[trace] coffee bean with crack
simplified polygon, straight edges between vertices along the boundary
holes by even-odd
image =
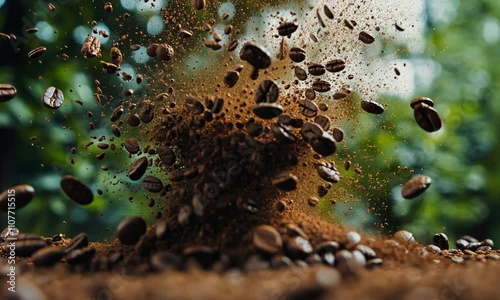
[[[190,96],[189,95],[185,101],[185,105],[188,111],[189,112],[195,115],[199,115],[203,113],[205,111],[205,107],[204,106],[200,101],[193,97]]]
[[[344,132],[339,128],[333,128],[332,133],[333,136],[336,141],[339,142],[343,141],[344,137]]]
[[[302,68],[298,66],[295,66],[294,69],[295,78],[296,76],[299,80],[303,81],[307,79],[307,72]]]
[[[297,142],[297,138],[293,133],[287,126],[280,123],[276,123],[271,125],[271,130],[275,138],[280,142],[289,144]]]
[[[124,148],[131,154],[137,154],[140,150],[140,146],[136,139],[134,138],[129,138],[125,140],[123,144]]]
[[[328,131],[330,127],[330,122],[331,124],[330,118],[324,115],[318,115],[314,118],[314,122],[319,125],[321,126],[324,131]]]
[[[289,58],[294,62],[299,63],[305,60],[306,56],[306,52],[302,48],[296,47],[292,47],[289,52]]]
[[[254,94],[254,99],[256,103],[272,103],[276,102],[279,96],[279,89],[277,85],[274,81],[270,80],[263,80],[259,85],[257,89]]]
[[[122,53],[118,47],[112,47],[110,51],[110,55],[112,63],[118,66],[120,66],[123,61],[123,57]]]
[[[101,44],[99,39],[94,36],[90,36],[85,39],[85,40],[82,46],[81,51],[81,52],[85,58],[87,58],[100,57],[101,55],[101,47],[100,49]]]
[[[253,66],[258,69],[264,69],[268,68],[271,64],[271,58],[268,52],[263,48],[259,46],[253,41],[247,41],[243,46],[239,54],[241,59],[248,62]]]
[[[326,70],[324,65],[317,63],[309,63],[308,66],[308,70],[309,74],[316,76],[320,76],[324,74],[325,74]]]
[[[408,231],[404,230],[400,230],[394,234],[394,239],[400,243],[415,242],[415,239],[412,233]]]
[[[154,118],[154,105],[149,100],[145,100],[143,103],[143,105],[139,113],[139,119],[144,123],[150,123]]]
[[[120,105],[111,113],[110,117],[110,121],[113,122],[115,122],[120,119],[123,114],[124,110],[123,106],[121,105]]]
[[[341,178],[340,174],[337,169],[333,164],[324,161],[320,161],[322,162],[315,163],[315,167],[319,176],[324,180],[328,182],[335,183],[339,182]]]
[[[344,61],[340,59],[334,59],[326,63],[326,70],[333,73],[340,72],[345,69],[346,65]]]
[[[163,184],[161,180],[156,177],[152,176],[146,176],[143,181],[142,186],[147,190],[150,192],[155,193],[159,193],[163,188]]]
[[[237,83],[239,79],[240,75],[240,74],[238,71],[234,70],[230,70],[225,74],[224,79],[224,84],[230,88],[234,87]]]
[[[65,253],[68,253],[76,249],[87,247],[89,243],[88,237],[86,233],[79,233],[71,239],[71,242],[67,245],[65,249]]]
[[[163,164],[167,166],[171,166],[176,162],[177,158],[177,157],[175,153],[172,148],[166,145],[160,145],[157,149],[157,153],[161,160]]]
[[[376,114],[381,114],[384,112],[384,108],[383,105],[382,105],[377,102],[370,100],[363,100],[365,99],[361,100],[361,108],[364,110],[369,113]]]
[[[318,108],[316,104],[314,102],[304,99],[300,100],[299,101],[299,110],[301,113],[303,115],[307,117],[314,117],[316,116],[318,112]]]
[[[323,134],[310,142],[310,144],[315,152],[323,156],[328,156],[334,154],[336,150],[336,146],[334,138],[328,133],[327,132],[323,132]]]
[[[227,50],[230,52],[234,51],[239,45],[239,41],[237,40],[232,40],[227,46]]]
[[[273,254],[278,252],[282,249],[283,243],[281,236],[277,230],[273,227],[269,225],[261,225],[254,228],[252,235],[252,239],[254,247],[260,251],[269,254]]]
[[[294,175],[290,173],[286,172],[284,172],[272,179],[272,185],[277,188],[284,191],[292,191],[296,189],[297,188],[298,178]]]
[[[253,113],[258,117],[264,119],[272,119],[277,117],[281,114],[283,113],[283,108],[281,105],[274,103],[260,103],[252,107],[252,109]]]
[[[442,122],[436,110],[432,107],[423,102],[418,104],[414,108],[414,118],[419,126],[423,129],[428,132],[434,132],[439,130],[442,126]]]
[[[38,47],[32,50],[28,53],[28,59],[37,58],[44,54],[47,50],[47,48],[42,46],[40,47]]]
[[[298,25],[293,22],[284,22],[280,24],[277,29],[280,36],[286,36],[290,38],[293,33],[298,29]]]
[[[13,85],[7,84],[0,84],[0,102],[4,102],[8,101],[12,99],[16,96],[17,92],[17,90]]]
[[[133,162],[132,164],[129,168],[127,175],[132,181],[136,181],[140,179],[145,173],[147,169],[148,165],[148,161],[146,157],[142,157]]]
[[[420,195],[431,185],[432,181],[430,177],[426,176],[419,176],[411,179],[406,182],[403,186],[402,190],[402,194],[403,198],[407,199],[411,199],[416,197]]]
[[[319,80],[314,81],[312,85],[313,90],[317,92],[323,93],[327,92],[331,90],[331,84],[328,82],[323,80]]]

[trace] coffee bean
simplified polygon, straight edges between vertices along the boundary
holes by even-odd
[[[93,36],[88,36],[85,40],[82,46],[81,51],[81,52],[85,58],[101,57],[101,51],[100,47],[101,45],[100,41],[97,37]]]
[[[35,190],[31,185],[21,184],[23,185],[18,185],[7,189],[0,194],[0,210],[6,212],[10,209],[15,209],[16,211],[24,207],[29,204],[35,195]]]
[[[375,40],[373,36],[372,36],[368,33],[364,31],[361,31],[359,34],[359,40],[366,44],[372,44]]]
[[[483,252],[491,251],[493,248],[489,246],[481,246],[475,251],[485,251]]]
[[[233,40],[228,44],[227,48],[229,52],[231,52],[235,50],[238,46],[239,45],[239,41],[237,40]]]
[[[382,114],[384,111],[384,107],[380,104],[374,101],[368,100],[361,100],[361,108],[367,112],[369,113],[376,114]]]
[[[231,88],[235,86],[239,79],[240,75],[240,73],[239,72],[234,70],[229,70],[224,77],[224,82],[227,86]]]
[[[252,238],[253,244],[255,248],[259,250],[269,254],[273,254],[279,252],[282,247],[283,243],[281,236],[275,228],[269,225],[261,225],[255,228],[254,227]]]
[[[293,259],[303,259],[313,252],[313,248],[309,241],[299,236],[297,236],[290,239],[286,242],[286,248],[288,256]]]
[[[130,179],[130,180],[135,181],[139,180],[144,174],[146,172],[148,165],[148,161],[146,157],[142,157],[138,159],[130,166],[127,174]]]
[[[358,23],[354,20],[349,20],[345,19],[344,21],[344,25],[348,28],[352,30],[354,29],[354,28],[357,24]]]
[[[276,102],[279,96],[279,89],[277,85],[274,81],[270,80],[265,80],[260,83],[258,88],[257,89],[254,94],[254,99],[256,103],[261,103],[263,102],[268,103],[272,103]]]
[[[307,79],[307,75],[306,71],[302,68],[298,66],[295,66],[294,69],[294,73],[297,78],[302,81],[306,80]]]
[[[176,161],[177,158],[175,152],[168,146],[164,145],[160,145],[157,150],[158,155],[163,163],[164,164],[168,166],[169,166],[173,165]]]
[[[323,156],[328,156],[334,154],[336,150],[335,140],[334,139],[329,133],[325,132],[323,132],[323,134],[315,139],[313,139],[310,143],[314,151]]]
[[[313,82],[313,86],[314,91],[319,92],[323,92],[321,93],[327,92],[331,90],[331,84],[328,82],[321,80],[317,80]]]
[[[280,123],[276,123],[278,124],[272,124],[271,126],[271,130],[273,134],[277,140],[283,143],[295,143],[297,140],[297,138],[293,133],[287,126]]]
[[[401,31],[405,31],[405,30],[402,26],[402,25],[398,23],[394,23],[395,27],[397,30],[403,32]]]
[[[64,249],[63,249],[59,247],[47,247],[40,249],[35,252],[31,255],[31,260],[35,266],[40,267],[48,267],[52,266],[62,259],[64,255]]]
[[[72,200],[77,203],[81,205],[87,205],[93,202],[93,195],[91,190],[81,181],[75,177],[68,175],[66,175],[61,179],[60,184],[61,188],[66,195]]]
[[[344,243],[345,248],[350,249],[352,249],[361,242],[361,237],[357,232],[351,231],[347,233],[346,236]]]
[[[473,243],[470,243],[466,246],[466,250],[475,251],[480,247],[481,247],[481,243],[477,242],[471,242]]]
[[[477,239],[471,236],[467,235],[463,236],[460,238],[470,243],[475,243],[480,242]]]
[[[406,182],[403,186],[402,190],[402,194],[403,198],[407,199],[411,199],[416,197],[423,193],[431,184],[432,181],[430,177],[426,176],[419,176],[411,179]]]
[[[324,13],[329,19],[333,19],[334,17],[334,16],[332,12],[329,7],[325,4],[323,7]]]
[[[202,103],[194,97],[189,96],[186,98],[185,105],[186,107],[189,112],[195,115],[199,115],[203,113],[205,110],[205,109]]]
[[[224,30],[224,34],[229,35],[230,35],[233,30],[233,26],[229,24],[225,26]]]
[[[170,45],[163,43],[165,44],[159,44],[156,49],[156,56],[162,60],[164,61],[168,61],[172,59],[174,56],[174,50]]]
[[[215,51],[219,50],[223,47],[222,46],[219,42],[209,39],[211,40],[204,40],[203,45],[204,43],[204,46],[211,49]]]
[[[416,105],[414,109],[414,117],[418,125],[423,129],[428,132],[433,132],[437,131],[441,128],[442,124],[441,120],[436,110],[432,107],[424,103],[419,103],[421,104]]]
[[[71,241],[66,247],[65,252],[68,253],[74,250],[83,248],[87,247],[89,243],[88,238],[86,233],[80,233],[73,237]]]
[[[433,245],[437,246],[438,247],[442,250],[448,250],[449,248],[449,242],[447,236],[443,233],[437,233],[439,234],[435,234],[433,238]]]
[[[305,95],[306,99],[311,100],[315,100],[316,96],[316,93],[314,89],[310,88],[309,88],[305,90]]]
[[[26,30],[25,32],[29,34],[33,34],[38,32],[39,30],[38,28],[34,27],[30,28],[26,29]]]
[[[56,88],[51,86],[46,89],[42,97],[42,103],[43,103],[45,107],[52,109],[56,109],[60,107],[63,104],[64,98],[62,91]]]
[[[284,268],[287,267],[294,265],[293,264],[292,260],[286,256],[282,255],[274,255],[272,259],[271,260],[271,268],[276,269]]]
[[[73,251],[69,252],[65,257],[66,262],[71,265],[75,265],[84,264],[90,262],[95,255],[96,251],[95,247],[85,247],[87,248],[73,250]]]
[[[17,240],[15,244],[15,248],[16,256],[21,257],[28,257],[38,250],[46,247],[47,245],[46,241],[43,239],[21,239],[20,235],[18,235]],[[5,252],[5,253],[9,253],[10,251],[7,247],[8,242],[7,244],[6,242],[3,247]]]
[[[120,105],[111,113],[110,117],[110,121],[112,122],[115,122],[120,119],[124,111],[123,107],[124,106]]]
[[[110,50],[110,55],[112,63],[119,67],[123,61],[123,56],[119,48],[117,47],[112,47]]]
[[[277,188],[284,191],[292,191],[296,189],[298,181],[298,178],[294,175],[290,173],[284,172],[275,177],[272,181],[272,185]]]
[[[146,234],[147,227],[146,223],[143,218],[134,216],[133,217],[129,217],[120,222],[117,228],[117,236],[121,243],[125,245],[134,245],[138,242],[142,235]]]
[[[376,255],[375,251],[371,248],[365,245],[359,244],[357,245],[356,245],[355,249],[359,251],[363,254],[366,259],[371,259],[376,257]]]
[[[298,28],[298,25],[293,22],[284,22],[280,24],[277,29],[280,36],[286,36],[291,37],[291,34],[295,32]]]
[[[322,115],[318,115],[314,118],[314,122],[322,127],[323,130],[326,131],[330,128],[330,118],[326,116]]]
[[[206,0],[192,0],[192,5],[193,5],[195,9],[199,10],[203,10],[201,9],[205,8],[206,4]]]
[[[343,141],[344,137],[344,132],[339,128],[334,128],[332,131],[333,136],[336,141],[339,142]]]
[[[253,66],[258,69],[264,69],[268,68],[271,64],[271,60],[270,56],[267,51],[263,48],[259,47],[256,43],[252,41],[247,41],[243,46],[239,54],[241,59],[248,62]]]
[[[120,137],[121,135],[121,130],[116,125],[112,125],[111,128],[112,128],[112,132],[116,137]]]
[[[415,240],[413,235],[411,232],[403,230],[400,230],[394,234],[394,239],[401,243],[414,242],[415,242]]]
[[[301,129],[301,134],[304,139],[305,140],[309,143],[310,143],[315,140],[324,133],[323,129],[317,124],[308,122],[303,125]]]
[[[456,245],[458,249],[462,250],[462,251],[466,249],[469,243],[469,242],[463,239],[460,239],[456,241]]]
[[[109,13],[113,12],[113,7],[111,2],[106,2],[104,5],[104,10]]]
[[[129,138],[124,141],[123,145],[127,151],[131,154],[136,154],[140,151],[140,147],[139,144],[136,139],[132,138]]]
[[[46,47],[40,46],[42,47],[38,47],[32,50],[28,53],[28,58],[32,59],[33,58],[37,58],[44,54],[46,51],[47,50]]]
[[[218,34],[215,30],[212,35],[213,39],[218,43],[222,41],[222,37],[219,33]]]
[[[347,172],[349,170],[351,165],[351,161],[347,160],[344,162],[344,167]]]
[[[160,192],[163,188],[163,184],[161,180],[153,176],[146,176],[143,181],[142,186],[147,190],[151,192],[156,193]]]
[[[154,118],[154,106],[150,101],[146,100],[143,103],[143,105],[139,113],[139,119],[144,123],[150,123]]]
[[[299,63],[305,60],[306,54],[305,50],[302,49],[297,47],[292,47],[290,50],[289,55],[290,59],[294,62]]]
[[[8,84],[0,84],[0,102],[5,102],[10,100],[15,97],[17,93],[17,89],[12,85]]]
[[[317,206],[319,202],[319,199],[315,197],[310,197],[308,200],[308,204],[313,207]]]
[[[324,180],[328,182],[335,183],[339,182],[341,178],[339,173],[335,166],[329,163],[325,162],[318,162],[320,163],[315,163],[315,167],[319,176]]]
[[[326,65],[326,69],[327,71],[335,73],[335,72],[339,72],[345,69],[346,65],[344,61],[340,59],[336,59],[329,61]]]
[[[309,63],[308,66],[308,71],[311,75],[318,76],[322,75],[326,72],[325,68],[326,67],[322,65],[317,63]]]
[[[217,98],[214,103],[213,108],[212,106],[211,112],[214,114],[219,114],[221,112],[224,105],[224,99],[221,98]]]
[[[486,239],[480,242],[481,244],[481,246],[488,246],[492,248],[494,248],[494,244],[493,240],[489,239]]]
[[[276,203],[276,210],[281,213],[285,211],[287,206],[287,204],[282,200],[281,200]]]
[[[314,117],[317,115],[318,109],[317,105],[313,102],[308,100],[302,99],[303,100],[299,100],[299,110],[301,113],[303,115],[307,117]]]
[[[252,107],[252,109],[253,113],[260,118],[265,119],[270,119],[278,117],[283,112],[283,108],[281,105],[274,103],[260,103]]]
[[[159,46],[160,45],[156,43],[152,43],[147,47],[146,52],[148,56],[153,58],[157,56],[157,50]]]
[[[105,72],[107,74],[115,74],[119,67],[114,64],[103,61],[101,61],[101,65],[104,73]]]
[[[127,117],[126,122],[129,126],[133,127],[137,127],[139,126],[141,122],[139,116],[136,114],[129,114]]]
[[[424,103],[428,105],[429,106],[433,107],[434,105],[434,103],[432,99],[425,97],[420,97],[413,99],[410,103],[411,108],[413,109],[419,104]]]

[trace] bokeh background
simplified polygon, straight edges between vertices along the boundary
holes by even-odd
[[[414,96],[426,95],[433,99],[445,125],[439,133],[429,134],[422,131],[408,115],[409,100],[392,96],[379,99],[395,112],[379,123],[387,129],[363,131],[363,137],[350,143],[350,150],[362,149],[372,157],[357,164],[382,180],[383,184],[371,186],[368,176],[359,183],[370,188],[350,191],[363,204],[358,209],[370,210],[370,214],[346,214],[333,212],[339,221],[377,233],[389,234],[399,229],[410,230],[420,242],[429,243],[434,233],[445,232],[453,240],[467,233],[481,239],[491,238],[500,243],[500,172],[499,152],[500,106],[500,2],[496,0],[428,0],[423,3],[424,11],[418,18],[423,24],[423,35],[412,39],[421,45],[421,51],[402,52],[403,59],[425,67],[414,68],[415,78],[426,77],[426,83],[413,82]],[[53,1],[57,6],[56,12],[50,12],[44,0],[0,0],[0,32],[17,34],[18,40],[13,44],[0,39],[0,82],[14,84],[18,90],[18,97],[6,103],[0,103],[0,190],[22,183],[33,185],[37,192],[35,200],[27,207],[17,212],[17,224],[21,231],[50,235],[61,232],[71,236],[81,231],[87,231],[93,239],[102,239],[110,236],[121,217],[128,214],[142,214],[152,223],[154,210],[147,208],[148,195],[143,193],[136,184],[110,184],[124,179],[122,174],[129,162],[125,152],[106,158],[110,172],[99,172],[101,164],[94,156],[100,152],[94,147],[84,148],[90,136],[109,135],[106,122],[97,114],[87,119],[86,112],[100,110],[106,114],[114,107],[112,98],[104,108],[98,108],[95,98],[96,87],[94,79],[102,70],[81,58],[80,45],[94,26],[110,33],[110,37],[101,41],[106,46],[124,32],[116,23],[100,21],[107,18],[103,9],[96,9],[85,1]],[[131,13],[129,28],[142,27],[151,36],[161,35],[165,27],[159,12],[143,1],[123,0],[113,2],[116,14]],[[105,190],[90,206],[82,208],[63,196],[59,187],[59,180],[63,174],[71,174],[88,183],[92,188]],[[399,185],[414,174],[424,174],[433,178],[433,184],[422,196],[411,201],[401,199]],[[48,85],[55,85],[64,92],[67,101],[84,100],[84,106],[66,105],[56,112],[41,108],[40,96]],[[112,78],[107,82],[118,99],[123,88],[134,88],[139,94],[146,85],[139,86]],[[41,45],[47,46],[48,50],[40,60],[27,60],[27,51]],[[131,53],[136,64],[143,64],[148,60],[143,50]],[[252,15],[253,1],[234,1],[248,10],[248,16]],[[393,175],[397,165],[415,172],[402,172],[403,178]],[[23,32],[30,26],[41,30],[33,36]],[[126,63],[121,68],[134,75],[136,71],[133,66]],[[0,227],[6,227],[6,214],[0,214]],[[167,0],[156,0],[156,8],[169,4]],[[89,131],[89,120],[98,125],[96,131]],[[74,146],[79,150],[74,156],[69,150]],[[71,156],[75,158],[76,164],[70,164]],[[96,20],[97,25],[90,24],[88,20]]]

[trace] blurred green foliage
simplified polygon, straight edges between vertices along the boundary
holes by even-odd
[[[430,134],[415,125],[408,99],[386,97],[380,101],[388,105],[392,113],[375,120],[359,115],[364,134],[349,145],[349,149],[368,149],[359,154],[358,164],[365,174],[357,184],[365,188],[358,190],[341,183],[340,187],[348,189],[359,202],[348,202],[335,213],[340,216],[355,205],[359,218],[343,220],[350,224],[366,218],[365,227],[387,234],[401,228],[412,231],[421,242],[429,242],[435,232],[446,232],[452,240],[463,234],[470,234],[482,239],[488,237],[500,242],[500,164],[496,156],[500,149],[498,141],[500,122],[500,59],[498,54],[500,30],[500,2],[495,0],[461,1],[444,1],[440,4],[427,0],[425,50],[420,56],[406,59],[432,58],[428,68],[435,80],[431,86],[417,90],[416,96],[424,95],[432,98],[444,122],[443,130]],[[94,147],[84,148],[91,135],[106,135],[103,131],[91,132],[87,121],[94,121],[99,128],[109,128],[109,123],[100,119],[101,113],[107,116],[114,105],[99,107],[93,98],[96,74],[101,72],[96,63],[83,60],[80,53],[80,44],[75,42],[73,30],[82,25],[90,32],[89,20],[103,20],[104,11],[77,1],[62,1],[55,14],[48,12],[44,1],[7,1],[0,9],[0,31],[20,36],[19,53],[8,42],[0,41],[0,82],[14,84],[18,89],[18,97],[12,101],[0,104],[0,133],[4,139],[8,133],[16,132],[11,139],[2,141],[5,147],[15,147],[14,156],[1,158],[3,164],[12,164],[9,174],[4,173],[0,179],[0,188],[22,183],[32,184],[37,190],[36,201],[18,213],[18,228],[47,235],[62,232],[73,236],[82,225],[93,239],[109,236],[102,228],[113,228],[121,217],[132,212],[147,216],[152,221],[150,208],[144,211],[146,198],[137,185],[122,185],[112,174],[122,174],[129,162],[124,151],[105,161],[110,168],[108,173],[99,172],[100,164],[93,158],[100,152]],[[76,175],[91,186],[94,191],[99,188],[106,191],[87,209],[83,209],[62,196],[59,190],[59,179],[64,174]],[[400,198],[400,185],[418,173],[431,176],[434,184],[421,196],[410,201]],[[66,95],[66,105],[57,111],[43,110],[39,100],[44,89],[51,85],[58,87]],[[25,34],[23,26],[33,21],[33,11],[37,12],[37,20],[49,23],[53,31],[52,38],[44,40]],[[124,29],[113,24],[111,40],[116,40],[137,24],[144,25],[148,12],[132,16]],[[26,60],[26,52],[42,44],[49,49],[39,60]],[[118,99],[123,88],[122,82],[115,78],[105,83]],[[447,18],[436,13],[436,5],[448,5]],[[70,149],[77,146],[76,165],[70,163]],[[115,13],[122,14],[126,11],[115,1]],[[81,98],[86,103],[81,108],[73,102]],[[95,117],[84,120],[87,111],[92,111]],[[259,7],[248,6],[247,13]],[[122,140],[116,138],[115,142],[118,146]],[[345,175],[343,179],[346,183],[350,175]]]

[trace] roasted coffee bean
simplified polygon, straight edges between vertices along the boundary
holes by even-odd
[[[374,259],[367,260],[366,264],[366,268],[371,269],[382,266],[383,262],[383,259],[381,258],[372,258]]]
[[[292,191],[296,189],[298,181],[298,178],[294,175],[290,173],[284,172],[275,177],[272,181],[272,185],[277,188],[284,191]]]
[[[30,28],[26,29],[26,30],[25,32],[29,34],[33,34],[38,32],[39,30],[38,28],[34,27]]]
[[[365,245],[359,244],[354,248],[357,250],[361,252],[367,260],[370,259],[377,257],[375,251],[371,248]]]
[[[432,107],[422,102],[423,103],[417,104],[414,108],[414,117],[418,125],[423,129],[428,132],[433,132],[437,131],[441,128],[442,124],[441,120],[436,110]]]
[[[356,246],[361,242],[361,237],[358,232],[351,231],[347,233],[346,236],[344,243],[343,243],[345,248],[349,249],[353,249]]]
[[[163,184],[161,180],[153,176],[146,176],[143,181],[142,186],[147,190],[151,192],[156,193],[160,192],[163,188]]]
[[[325,186],[321,185],[318,185],[317,188],[317,193],[319,197],[323,197],[327,195],[328,191],[328,190]]]
[[[16,211],[24,207],[29,204],[35,195],[35,190],[31,185],[21,184],[23,185],[18,185],[7,189],[3,191],[0,195],[0,210],[5,212],[9,211],[9,207],[11,209],[15,208]]]
[[[100,57],[101,53],[101,49],[100,48],[101,44],[99,39],[97,37],[93,36],[88,36],[85,40],[82,46],[81,52],[85,58],[87,58]]]
[[[140,151],[140,147],[139,144],[136,139],[132,138],[129,138],[124,141],[123,145],[127,151],[131,154],[136,154]]]
[[[113,12],[113,7],[111,2],[106,2],[104,5],[104,10],[109,13]]]
[[[219,114],[221,112],[224,105],[224,99],[220,98],[217,98],[214,103],[213,108],[211,110],[212,113],[215,114]]]
[[[384,106],[374,101],[368,100],[361,100],[361,108],[367,112],[369,113],[376,114],[382,114],[384,111]]]
[[[316,96],[316,93],[314,89],[310,88],[309,88],[305,90],[305,95],[306,99],[311,100],[315,100]]]
[[[248,62],[253,66],[258,69],[264,69],[268,68],[271,64],[271,58],[267,51],[263,48],[259,47],[256,43],[252,41],[247,41],[243,46],[239,54],[241,59]]]
[[[177,158],[175,153],[171,148],[171,147],[164,145],[160,145],[157,150],[158,155],[163,163],[164,164],[168,166],[169,166],[173,165],[176,161]]]
[[[130,180],[135,181],[139,180],[144,174],[146,172],[148,165],[148,161],[146,157],[142,157],[138,159],[130,166],[127,174],[130,179]]]
[[[117,228],[117,236],[121,243],[125,245],[135,245],[139,240],[146,232],[147,227],[146,223],[143,218],[134,216],[133,217],[129,217],[120,222]]]
[[[46,89],[42,97],[42,103],[43,103],[45,107],[52,109],[56,109],[60,107],[63,104],[64,98],[62,91],[56,88],[51,86]]]
[[[257,89],[254,94],[254,99],[256,103],[272,103],[276,102],[279,96],[279,89],[277,85],[274,81],[270,80],[265,80],[260,83],[258,88]]]
[[[477,242],[471,242],[473,243],[469,243],[466,247],[466,250],[476,251],[480,246],[481,248],[481,243]]]
[[[411,199],[416,197],[420,195],[430,186],[432,181],[430,177],[426,176],[419,176],[411,179],[406,182],[403,186],[402,190],[402,194],[403,198],[407,199]]]
[[[192,5],[193,5],[195,9],[200,10],[204,9],[206,5],[206,0],[192,0]]]
[[[240,74],[239,72],[234,70],[229,70],[224,77],[224,82],[227,86],[231,88],[235,86],[239,80]]]
[[[227,48],[229,52],[231,52],[235,50],[238,46],[239,45],[239,41],[237,40],[233,40],[228,44]]]
[[[344,25],[348,28],[352,30],[354,29],[354,28],[357,24],[358,23],[354,20],[349,20],[345,19],[344,21]]]
[[[220,50],[222,48],[222,44],[214,40],[209,39],[211,40],[206,39],[208,40],[204,40],[203,45],[206,47],[211,49],[215,51]]]
[[[328,156],[334,154],[336,150],[336,146],[334,138],[328,133],[327,132],[323,132],[323,134],[310,142],[310,144],[315,152],[323,156]]]
[[[313,86],[314,91],[323,93],[331,90],[331,84],[328,82],[321,80],[317,80],[313,82]]]
[[[218,34],[215,30],[212,35],[212,36],[215,42],[216,41],[218,43],[222,41],[222,37],[219,33]]]
[[[319,201],[320,200],[316,197],[310,197],[308,200],[308,202],[309,206],[310,206],[314,207],[318,205]]]
[[[343,141],[344,137],[344,132],[339,128],[333,128],[332,132],[334,139],[338,142],[339,142]]]
[[[47,50],[46,47],[40,46],[42,47],[38,47],[32,50],[28,53],[28,58],[32,59],[33,58],[37,58],[44,54],[46,51]]]
[[[77,265],[82,264],[89,263],[95,255],[96,251],[95,247],[85,247],[87,248],[77,249],[72,251],[68,253],[65,257],[66,262],[71,265]]]
[[[124,109],[122,105],[120,105],[111,113],[110,117],[110,121],[113,122],[115,122],[120,119],[124,111]]]
[[[394,239],[401,243],[414,242],[415,242],[415,240],[413,235],[411,232],[403,230],[400,230],[394,234]]]
[[[52,266],[62,259],[64,255],[64,249],[63,249],[59,247],[47,247],[40,249],[35,252],[31,255],[31,260],[35,266],[40,267],[48,267]]]
[[[425,97],[420,97],[413,99],[410,103],[411,108],[413,109],[419,104],[424,103],[428,105],[429,106],[433,107],[434,105],[434,103],[432,99]]]
[[[271,125],[271,130],[273,134],[277,140],[283,143],[295,143],[297,140],[297,138],[293,133],[287,126],[280,123],[276,123]]]
[[[303,259],[313,252],[313,248],[309,241],[299,236],[295,236],[297,237],[290,238],[286,243],[286,250],[289,257],[293,259]]]
[[[461,239],[465,240],[470,243],[475,243],[480,242],[477,239],[471,236],[467,235],[463,236],[462,235]]]
[[[298,79],[302,81],[306,80],[307,79],[307,75],[306,71],[302,68],[298,66],[295,66],[294,69],[294,73],[297,78]]]
[[[250,136],[255,137],[260,136],[263,132],[264,129],[262,123],[260,122],[255,122],[255,120],[251,119],[251,123],[250,121],[245,124],[245,128],[247,132]]]
[[[438,253],[442,250],[440,248],[434,245],[427,245],[425,248],[426,251],[433,253]]]
[[[190,96],[186,98],[185,105],[188,111],[191,113],[195,115],[199,115],[203,113],[205,110],[204,106],[203,105],[200,101],[193,97]]]
[[[372,44],[375,40],[373,36],[372,36],[368,33],[364,31],[361,31],[359,34],[359,40],[366,44]]]
[[[283,243],[281,236],[275,228],[269,225],[261,225],[255,228],[254,227],[252,238],[253,244],[255,248],[259,250],[269,254],[273,254],[279,252],[282,247]]]
[[[233,30],[233,25],[228,24],[228,25],[225,26],[224,30],[224,34],[229,35],[230,35]]]
[[[344,61],[340,59],[336,59],[329,61],[326,65],[326,69],[327,71],[335,73],[335,72],[339,72],[345,69],[346,65]]]
[[[402,26],[402,25],[396,22],[395,24],[394,22],[395,27],[397,30],[403,32],[401,31],[405,31],[405,30]]]
[[[274,103],[260,103],[252,107],[252,109],[253,113],[258,117],[264,119],[270,119],[278,117],[279,115],[283,113],[283,108],[281,105]]]
[[[326,116],[322,115],[318,115],[314,118],[314,122],[322,127],[323,130],[326,131],[330,128],[330,118]]]
[[[272,259],[271,260],[271,268],[276,269],[292,266],[293,264],[292,260],[286,256],[282,255],[274,255]]]
[[[68,245],[65,250],[66,253],[68,253],[74,250],[83,248],[87,247],[89,243],[88,238],[86,233],[80,233],[73,237],[71,241]]]
[[[299,110],[301,113],[303,115],[307,117],[314,117],[316,116],[318,112],[318,108],[316,104],[313,102],[308,100],[302,99],[304,100],[299,100]]]
[[[290,37],[292,33],[293,33],[298,29],[298,25],[293,22],[284,22],[280,24],[277,29],[280,36],[286,36]]]
[[[252,80],[256,80],[258,79],[260,74],[260,70],[258,68],[254,67],[253,66],[252,71],[250,75],[250,79]]]
[[[105,72],[107,74],[115,74],[119,67],[114,64],[103,61],[101,61],[101,65],[104,73]]]
[[[449,242],[447,237],[446,234],[442,233],[437,233],[439,234],[435,234],[433,238],[433,245],[437,246],[438,247],[442,250],[448,250],[449,248]]]
[[[305,60],[306,54],[305,50],[302,49],[297,47],[292,47],[289,52],[289,56],[292,61],[298,63],[299,63]]]
[[[120,137],[121,135],[121,130],[116,125],[112,125],[111,128],[112,128],[112,132],[116,137]]]
[[[146,100],[143,105],[139,113],[139,119],[144,123],[150,123],[154,118],[154,105],[150,102]]]
[[[350,162],[352,161],[346,160],[344,163],[344,167],[347,172],[349,170],[352,163]]]
[[[165,44],[159,44],[156,49],[156,56],[162,60],[164,61],[168,61],[172,59],[174,56],[174,50],[170,45],[163,43]]]
[[[315,163],[315,167],[319,176],[324,180],[328,182],[335,183],[339,182],[341,178],[339,173],[335,166],[329,163],[325,162],[318,162],[320,163]]]
[[[308,64],[308,71],[311,75],[318,76],[323,75],[326,71],[325,66],[322,65],[317,63],[312,63]]]
[[[324,133],[323,129],[317,124],[308,122],[303,125],[301,129],[301,134],[304,139],[305,140],[309,143],[310,143],[315,140]]]
[[[15,243],[15,252],[16,256],[21,257],[28,257],[38,250],[46,247],[47,245],[46,241],[40,237],[40,239],[21,239],[21,235],[18,235],[17,240]],[[5,253],[9,253],[11,249],[7,248],[8,243],[5,243],[3,247],[5,252]]]
[[[129,126],[134,127],[138,127],[140,125],[141,121],[138,115],[136,114],[129,114],[127,117],[126,122]]]
[[[480,242],[481,244],[481,246],[488,246],[492,248],[494,248],[494,244],[493,240],[489,239],[486,239]]]
[[[119,67],[123,61],[123,56],[119,48],[117,47],[112,47],[110,50],[110,55],[112,63]]]
[[[462,251],[466,249],[469,243],[469,242],[463,239],[460,239],[456,241],[456,245],[458,249],[462,250]]]
[[[17,92],[17,90],[13,85],[7,84],[0,84],[0,102],[4,102],[8,101],[12,99],[16,96]]]
[[[323,7],[324,13],[329,19],[333,19],[334,17],[334,16],[332,12],[329,7],[325,4]]]
[[[77,203],[81,205],[87,205],[93,202],[93,195],[91,190],[81,181],[75,177],[68,175],[66,175],[61,179],[60,184],[61,188],[66,195],[72,200]]]
[[[153,58],[157,56],[157,50],[159,46],[160,45],[156,43],[152,43],[147,47],[146,52],[149,57],[153,57]]]

